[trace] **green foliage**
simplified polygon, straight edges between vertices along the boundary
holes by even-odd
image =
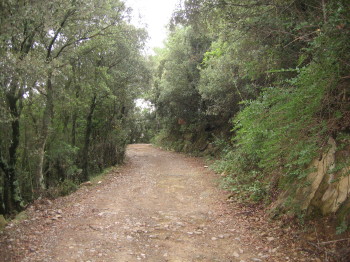
[[[143,102],[144,104],[139,107],[135,107],[132,117],[130,129],[130,136],[129,138],[131,143],[150,143],[156,132],[156,126],[157,128],[156,120],[156,116],[155,111],[153,105],[149,104],[147,100],[138,100]]]
[[[66,196],[74,192],[78,189],[78,184],[75,182],[69,179],[67,179],[63,181],[54,186],[52,186],[45,192],[46,194],[45,196],[49,198],[54,199],[60,197]]]
[[[147,36],[144,30],[129,24],[129,11],[123,2],[118,0],[84,1],[55,0],[51,1],[26,1],[4,1],[0,3],[0,56],[2,62],[0,68],[0,213],[10,213],[21,208],[22,198],[27,203],[42,195],[47,191],[52,195],[67,194],[75,189],[74,183],[84,180],[106,168],[122,162],[131,131],[134,101],[149,81],[149,71],[141,51]]]
[[[349,56],[345,42],[349,40],[349,36],[334,31],[334,27],[341,21],[334,23],[325,23],[322,28],[323,34],[315,34],[314,37],[302,51],[297,66],[304,65],[293,69],[268,69],[267,74],[283,74],[294,72],[298,74],[292,78],[284,74],[284,80],[272,83],[270,87],[265,87],[257,99],[242,102],[244,109],[237,114],[233,122],[235,135],[233,139],[236,146],[232,152],[227,153],[225,158],[217,163],[218,170],[223,171],[228,174],[224,180],[226,186],[236,192],[253,196],[253,194],[249,192],[256,188],[256,184],[269,184],[272,176],[277,174],[280,188],[286,189],[303,184],[304,179],[310,171],[309,166],[312,160],[316,158],[324,147],[330,135],[339,136],[339,141],[343,140],[341,131],[349,127],[344,122],[340,123],[338,119],[344,119],[344,114],[348,114],[349,108],[341,106],[339,94],[342,90],[342,75],[346,74],[344,69],[350,67],[342,62],[341,56]],[[339,9],[330,15],[329,22],[333,16],[338,16],[337,12],[343,9]],[[269,185],[263,196],[268,197]],[[343,23],[345,17],[341,15]],[[295,209],[293,213],[299,213]],[[259,177],[254,174],[261,174]],[[313,57],[310,61],[311,54]],[[333,26],[332,30],[328,31]]]
[[[339,235],[346,232],[348,229],[348,225],[346,221],[344,219],[337,228],[336,226],[336,234]]]
[[[204,54],[210,44],[210,40],[207,36],[199,34],[190,27],[184,28],[178,27],[170,34],[165,50],[159,50],[159,54],[155,59],[155,63],[154,67],[155,73],[154,85],[151,91],[150,101],[155,105],[156,112],[155,112],[157,128],[160,132],[156,139],[156,143],[162,143],[162,146],[175,149],[177,151],[199,151],[206,146],[203,140],[203,132],[206,126],[205,109],[199,92],[197,88],[199,77],[199,65],[202,63]],[[198,135],[191,135],[197,133]]]
[[[78,187],[73,181],[67,179],[61,183],[60,184],[58,188],[58,192],[59,196],[65,196],[70,194],[76,191]]]
[[[350,143],[346,135],[350,129],[349,83],[350,57],[349,39],[350,7],[348,1],[284,1],[237,1],[185,0],[183,7],[176,11],[172,20],[172,33],[166,50],[157,56],[158,66],[155,71],[154,92],[157,118],[161,123],[161,131],[155,139],[163,146],[183,151],[195,149],[194,145],[201,135],[213,146],[219,148],[223,157],[214,164],[214,169],[224,175],[223,185],[243,199],[256,201],[273,200],[280,190],[289,189],[290,194],[296,189],[305,185],[305,178],[312,170],[309,165],[327,149],[327,142],[330,137],[336,138],[338,149],[347,151]],[[189,47],[184,39],[200,34],[211,42],[201,52],[194,73],[189,74],[188,69],[191,62],[188,57],[197,57],[194,49]],[[290,195],[290,202],[286,207],[302,219],[305,214],[294,202],[296,196]],[[343,159],[337,159],[336,167],[331,171],[335,174],[349,163]],[[188,90],[189,80],[193,89]]]

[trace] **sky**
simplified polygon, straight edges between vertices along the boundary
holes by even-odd
[[[138,26],[145,24],[150,37],[148,44],[150,51],[155,47],[162,47],[167,35],[166,25],[167,25],[176,6],[179,0],[125,0],[127,6],[131,7],[133,10],[133,23]]]

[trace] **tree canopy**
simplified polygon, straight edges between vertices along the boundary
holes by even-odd
[[[290,203],[297,199],[296,192],[303,191],[313,170],[312,163],[328,151],[332,140],[340,151],[349,145],[349,75],[350,5],[348,1],[251,0],[247,1],[225,0],[186,0],[174,14],[170,24],[171,32],[166,46],[157,56],[158,61],[153,92],[161,130],[155,141],[176,150],[210,154],[216,157],[220,151],[222,160],[215,163],[216,171],[225,173],[225,186],[243,199],[273,201],[277,192],[289,190]],[[335,157],[336,170],[325,166],[333,176],[325,175],[324,182],[308,208],[307,213],[320,209],[325,213],[326,189],[332,187],[326,180],[337,183],[347,176],[344,167],[350,163],[342,157]],[[348,200],[335,204],[343,220]],[[291,204],[287,209],[292,209],[298,205]]]
[[[128,127],[134,106],[134,100],[140,92],[140,85],[147,85],[148,71],[142,51],[147,34],[144,30],[136,28],[129,23],[129,11],[123,2],[114,0],[84,1],[75,0],[55,1],[1,1],[1,21],[0,36],[1,74],[0,104],[1,114],[0,158],[1,178],[0,189],[2,200],[1,213],[11,213],[42,194],[60,194],[54,192],[50,192],[50,188],[73,186],[79,181],[87,181],[90,175],[100,171],[104,168],[122,161],[126,144],[128,143]]]

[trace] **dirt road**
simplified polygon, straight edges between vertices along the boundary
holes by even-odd
[[[154,148],[150,145],[132,145],[128,148],[126,166],[115,170],[96,186],[82,187],[73,195],[50,202],[37,203],[28,210],[28,218],[19,224],[10,226],[1,237],[2,241],[0,246],[1,258],[5,261],[109,261],[169,261],[173,262],[202,261],[315,261],[292,246],[287,247],[282,233],[271,234],[259,227],[259,218],[226,201],[225,194],[217,185],[218,176],[206,168],[201,160]]]

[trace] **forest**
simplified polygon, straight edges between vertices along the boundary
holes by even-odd
[[[142,89],[142,83],[147,83],[150,76],[142,51],[147,34],[144,29],[139,29],[129,23],[129,9],[121,1],[69,1],[34,1],[21,0],[17,1],[1,1],[1,49],[0,134],[0,193],[0,214],[9,214],[22,209],[30,202],[40,197],[56,197],[74,190],[80,182],[89,180],[90,176],[100,172],[105,168],[122,162],[126,145],[130,142],[134,101]]]
[[[221,174],[223,187],[231,192],[235,198],[268,206],[272,217],[290,213],[300,219],[324,215],[336,215],[338,233],[344,233],[350,225],[350,28],[350,2],[346,0],[188,0],[180,2],[168,25],[169,34],[164,48],[156,48],[154,56],[143,52],[148,31],[130,24],[130,9],[120,0],[6,0],[0,2],[0,80],[0,214],[13,215],[37,198],[53,198],[67,194],[106,168],[123,162],[126,145],[137,142],[151,143],[164,148],[209,158],[215,171]],[[141,108],[136,106],[136,99],[148,100],[153,107]]]

